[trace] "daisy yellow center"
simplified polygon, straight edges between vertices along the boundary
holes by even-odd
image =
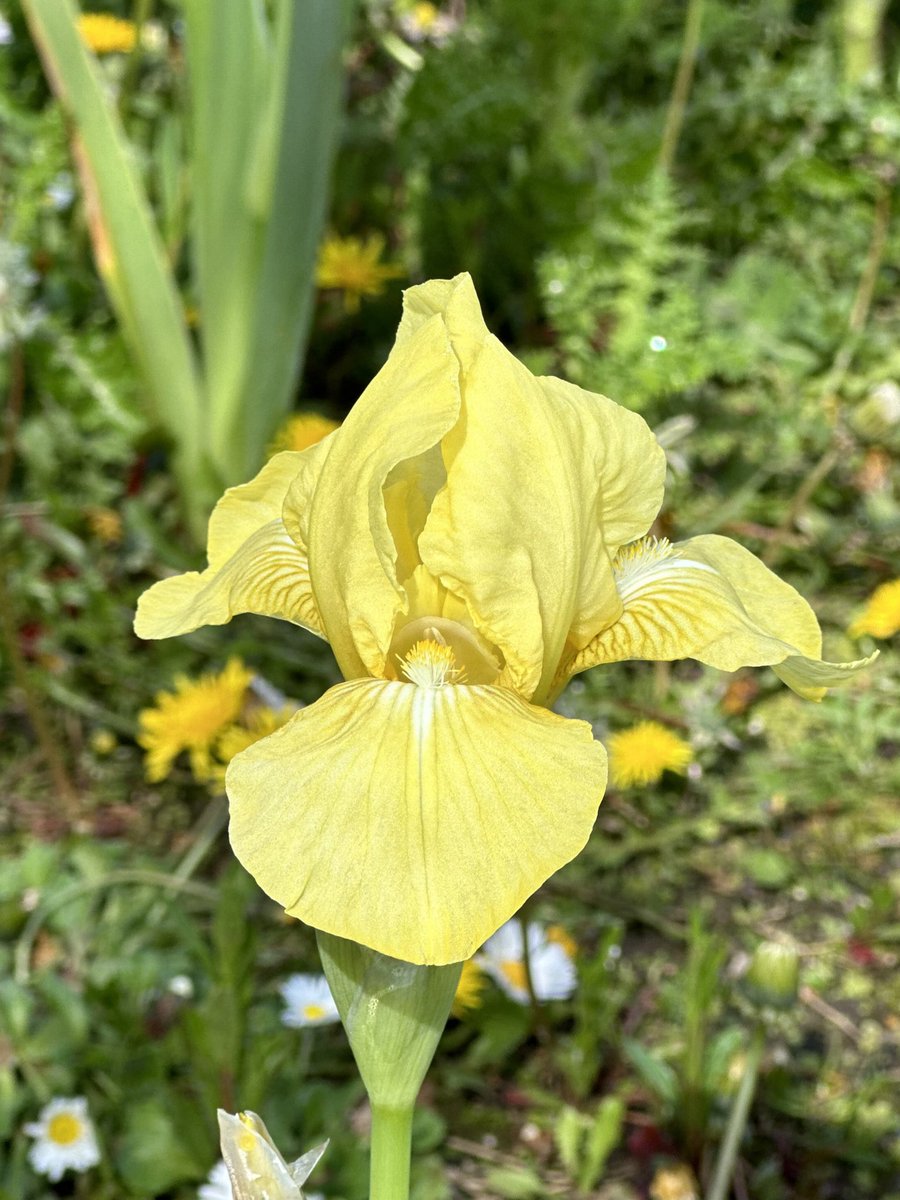
[[[555,943],[561,946],[570,959],[574,959],[577,953],[577,945],[573,938],[560,925],[554,925],[547,928],[546,935],[548,942]]]
[[[422,0],[413,6],[412,13],[413,19],[421,30],[426,31],[432,28],[436,22],[439,14],[437,6],[427,0]]]
[[[47,1127],[47,1135],[52,1142],[61,1145],[69,1145],[78,1139],[82,1132],[82,1126],[78,1118],[69,1113],[60,1113],[51,1118]]]
[[[401,661],[401,669],[407,679],[418,686],[426,688],[435,688],[462,681],[465,673],[464,668],[459,667],[453,649],[444,642],[430,638],[415,642],[409,652]]]
[[[512,987],[524,992],[528,991],[526,970],[524,962],[517,960],[505,960],[500,965],[500,969],[503,975]]]
[[[303,1014],[306,1019],[311,1020],[320,1020],[326,1015],[326,1011],[323,1006],[316,1004],[309,1004],[303,1007]]]
[[[658,723],[647,721],[612,736],[609,743],[613,779],[618,786],[645,785],[657,782],[666,770],[683,773],[693,757],[692,748],[688,743]]]

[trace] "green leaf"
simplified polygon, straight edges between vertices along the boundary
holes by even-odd
[[[564,1106],[559,1114],[554,1127],[554,1138],[561,1163],[570,1177],[576,1178],[581,1161],[581,1145],[588,1122],[583,1114],[570,1106]]]
[[[86,208],[97,265],[125,333],[147,383],[160,420],[177,443],[183,468],[195,469],[201,458],[203,429],[200,392],[193,355],[178,294],[124,133],[114,108],[109,104],[95,63],[78,34],[73,0],[23,0],[23,6],[54,92],[73,125],[73,148],[85,195]]]
[[[586,1139],[583,1166],[578,1177],[579,1187],[584,1191],[591,1191],[601,1178],[608,1158],[620,1140],[625,1112],[625,1105],[620,1097],[610,1096],[602,1100]]]
[[[138,1101],[127,1106],[125,1112],[125,1130],[116,1155],[116,1165],[127,1187],[138,1195],[156,1196],[167,1191],[176,1184],[201,1178],[209,1166],[186,1146],[179,1134],[174,1116],[163,1099]]]
[[[229,484],[243,481],[257,469],[276,424],[289,408],[300,369],[314,291],[315,260],[324,217],[332,159],[336,148],[343,76],[341,57],[351,5],[349,0],[280,0],[270,21],[260,0],[230,0],[227,9],[208,0],[186,0],[187,50],[191,96],[194,184],[193,234],[210,423],[211,450],[221,474]]]
[[[509,1200],[530,1200],[544,1195],[544,1189],[540,1179],[532,1169],[523,1167],[497,1167],[489,1170],[486,1175],[485,1181],[489,1194]]]
[[[648,1050],[634,1039],[626,1037],[622,1039],[622,1048],[625,1055],[635,1068],[646,1084],[670,1107],[675,1108],[679,1092],[679,1088],[677,1076],[673,1068]]]

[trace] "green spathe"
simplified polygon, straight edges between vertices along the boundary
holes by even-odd
[[[317,930],[318,944],[323,967],[348,1036],[372,1106],[396,1111],[412,1107],[447,1020],[462,968],[461,962],[445,966],[422,966],[395,959],[343,938]]]
[[[415,1101],[445,1025],[461,974],[462,962],[439,966],[417,965],[384,955],[354,942],[318,930],[317,935],[321,960],[370,1100],[372,1110],[370,1200],[407,1200],[409,1189],[412,1120]]]

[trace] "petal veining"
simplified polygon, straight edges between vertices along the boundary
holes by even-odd
[[[186,633],[205,625],[223,625],[240,613],[250,612],[285,619],[324,637],[324,631],[312,591],[305,547],[291,537],[282,519],[282,506],[288,490],[299,476],[310,490],[327,449],[327,440],[304,452],[284,452],[273,457],[251,482],[228,490],[217,505],[209,521],[207,570],[175,576],[153,585],[139,600],[134,629],[141,638],[162,638]]]
[[[231,804],[230,837],[236,854],[267,893],[307,923],[410,962],[444,964],[466,959],[550,875],[578,853],[589,836],[606,782],[606,754],[587,725],[529,705],[507,689],[445,682],[423,687],[409,682],[358,680],[337,685],[283,728],[234,758],[225,781]]]
[[[789,687],[807,698],[820,700],[826,688],[840,683],[872,660],[835,664],[821,661],[821,632],[811,608],[796,590],[773,574],[754,555],[730,539],[708,534],[675,545],[649,538],[620,552],[615,561],[616,584],[623,604],[623,614],[579,652],[574,653],[565,672],[566,677],[597,664],[633,659],[671,660],[689,657],[730,672],[745,666],[772,666]]]

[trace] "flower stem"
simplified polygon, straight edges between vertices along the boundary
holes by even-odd
[[[754,1032],[748,1052],[743,1076],[731,1110],[724,1138],[719,1150],[712,1183],[705,1200],[727,1200],[739,1148],[746,1126],[756,1086],[757,1077],[765,1042],[764,1026],[759,1022]]]
[[[407,1200],[409,1195],[412,1121],[413,1117],[413,1108],[395,1109],[375,1105],[372,1109],[371,1155],[370,1178],[370,1200]]]
[[[704,0],[688,0],[682,47],[675,80],[666,116],[664,131],[657,161],[657,167],[662,174],[669,175],[672,170],[689,97],[698,53]]]

